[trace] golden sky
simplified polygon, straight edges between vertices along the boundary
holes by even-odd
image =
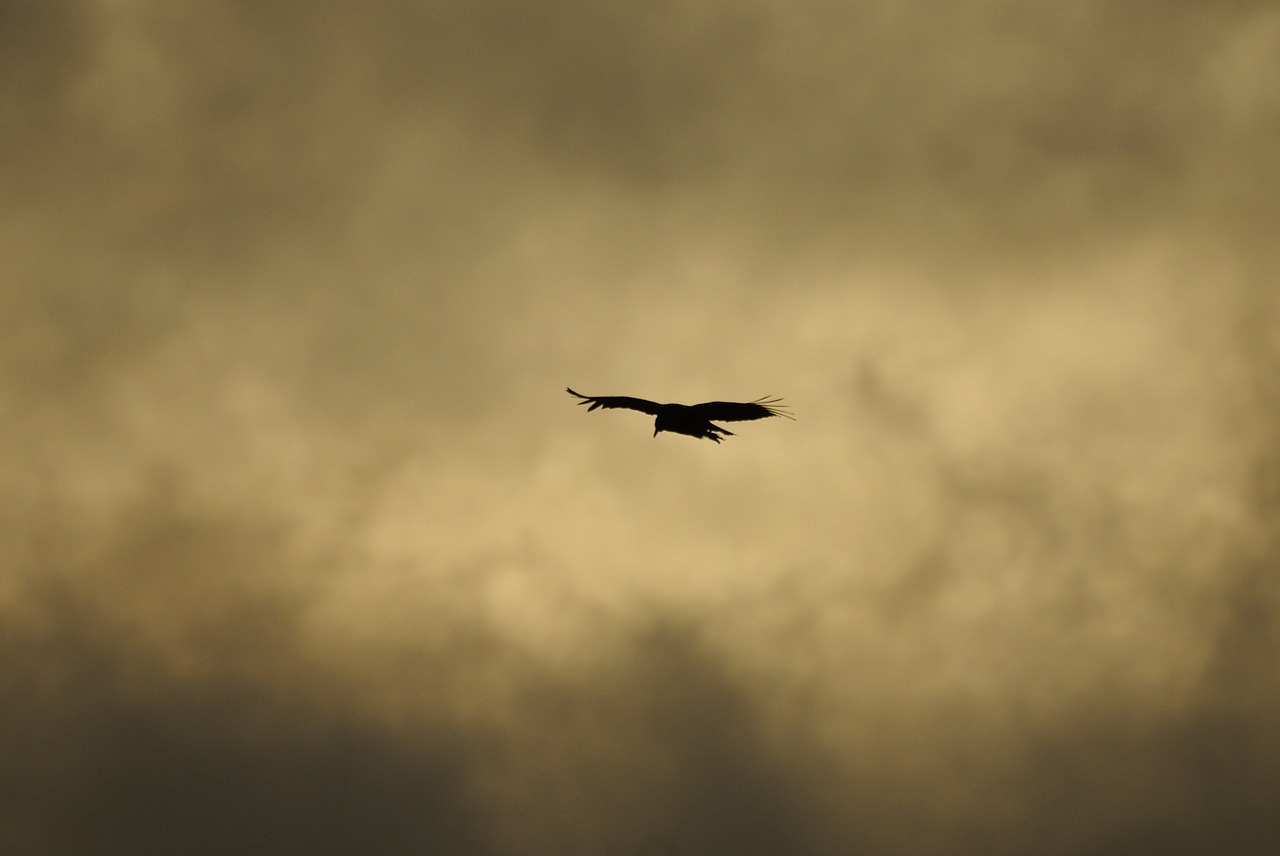
[[[1280,9],[1272,2],[593,0],[313,0],[9,0],[0,13],[0,851],[16,853],[336,853],[601,856],[1255,854],[1280,849],[1280,263]],[[662,433],[643,414],[577,408],[564,389],[683,402],[782,395],[798,419],[737,423],[723,445]]]

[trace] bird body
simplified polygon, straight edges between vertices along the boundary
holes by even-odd
[[[580,399],[579,405],[588,405],[588,412],[598,408],[613,409],[630,409],[655,416],[654,436],[663,431],[712,440],[718,444],[724,436],[734,436],[732,432],[711,421],[745,421],[777,416],[794,419],[778,398],[763,398],[744,403],[717,401],[688,405],[673,403],[661,404],[644,399],[622,396],[586,396],[566,387],[568,393]]]

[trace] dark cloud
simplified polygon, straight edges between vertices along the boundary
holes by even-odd
[[[82,14],[75,1],[43,3],[16,0],[0,10],[0,30],[5,59],[0,60],[0,83],[6,96],[6,110],[0,117],[6,130],[6,153],[14,156],[31,155],[31,142],[49,137],[57,130],[74,85],[89,63],[94,36],[91,24]],[[18,182],[24,179],[14,171],[7,171],[7,182]]]
[[[308,612],[334,570],[291,549],[290,531],[266,509],[231,514],[200,506],[183,489],[162,482],[143,504],[124,510],[103,541],[70,519],[54,537],[37,537],[20,577],[25,593],[5,606],[0,716],[4,721],[5,844],[29,852],[212,852],[269,847],[280,852],[343,852],[372,845],[389,853],[625,853],[665,846],[674,853],[1018,853],[1033,849],[1062,853],[1264,853],[1280,836],[1272,809],[1280,784],[1273,659],[1278,628],[1273,549],[1221,571],[1235,580],[1201,677],[1181,705],[1134,708],[1123,693],[1056,710],[1025,699],[1000,726],[987,720],[980,699],[922,700],[933,713],[870,723],[853,707],[826,738],[806,725],[825,718],[824,702],[770,669],[744,668],[739,654],[722,647],[717,622],[660,608],[594,638],[610,652],[585,671],[561,671],[532,658],[480,609],[450,610],[443,589],[420,620],[453,622],[463,634],[427,634],[394,657],[373,649],[352,661],[356,673],[313,656],[306,645]],[[834,750],[855,729],[879,747],[863,755]]]
[[[452,622],[470,622],[474,632],[445,636],[440,648],[417,645],[405,662],[386,660],[359,676],[315,662],[302,646],[308,597],[291,594],[287,581],[302,578],[312,593],[324,587],[324,569],[304,563],[287,548],[287,530],[262,524],[269,514],[233,515],[191,509],[191,498],[170,485],[115,523],[106,542],[96,544],[70,520],[55,539],[38,538],[29,570],[16,569],[25,591],[5,608],[0,719],[4,722],[5,844],[29,852],[216,852],[269,847],[280,852],[345,852],[370,846],[389,853],[626,852],[667,837],[699,849],[768,852],[797,840],[804,809],[786,762],[763,751],[747,697],[681,625],[659,621],[593,680],[557,678],[543,670],[512,672],[525,658],[484,626],[484,615],[436,614]],[[484,707],[461,719],[486,693],[484,672],[518,688],[510,707]],[[399,725],[376,715],[386,699],[405,694],[415,702],[413,716]]]
[[[484,135],[516,141],[500,155],[549,160],[554,170],[576,177],[595,174],[656,205],[693,204],[703,217],[730,221],[774,240],[792,241],[816,233],[856,244],[863,253],[881,253],[880,242],[950,238],[962,245],[989,244],[999,251],[1056,241],[1094,240],[1115,228],[1129,230],[1197,202],[1194,187],[1245,141],[1225,131],[1223,84],[1210,73],[1237,49],[1233,40],[1266,12],[1257,3],[1225,7],[1184,4],[1157,12],[1139,4],[1095,4],[1057,10],[999,3],[961,9],[938,4],[812,5],[774,8],[730,3],[676,10],[660,5],[584,3],[534,9],[496,2],[378,19],[397,34],[372,36],[376,44],[397,46],[375,63],[378,85],[419,103],[436,103]]]
[[[113,236],[146,241],[152,250],[242,257],[260,242],[299,233],[306,242],[341,240],[379,180],[389,139],[417,131],[422,166],[390,177],[421,196],[408,215],[420,236],[439,241],[463,218],[454,245],[475,246],[512,205],[549,203],[537,179],[544,169],[571,186],[594,176],[623,187],[634,205],[694,205],[699,217],[729,221],[780,241],[821,234],[867,253],[882,253],[884,242],[989,244],[998,250],[1101,236],[1190,209],[1212,173],[1246,194],[1253,183],[1241,178],[1257,138],[1232,120],[1228,100],[1248,90],[1250,44],[1241,34],[1266,25],[1266,4],[1181,4],[1155,11],[1142,4],[1088,4],[1061,11],[1000,2],[962,9],[934,4],[763,6],[727,3],[688,9],[667,4],[381,3],[358,8],[330,1],[301,16],[247,4],[202,3],[182,15],[146,6],[108,11],[72,4],[16,4],[6,80],[27,112],[9,117],[20,138],[9,191],[107,214]],[[39,43],[46,75],[22,61]]]
[[[291,688],[301,664],[288,663],[294,677],[275,676],[270,682],[233,664],[220,664],[227,673],[183,680],[162,657],[101,628],[95,604],[52,614],[39,632],[10,628],[5,645],[5,781],[14,784],[6,798],[3,838],[9,848],[34,853],[87,851],[197,853],[269,848],[284,852],[347,852],[372,845],[385,852],[485,853],[477,814],[468,803],[461,746],[448,734],[423,734],[407,740],[367,727],[325,704],[316,689]],[[218,630],[227,638],[240,638],[245,624],[230,620]],[[250,641],[257,657],[280,657],[283,653]]]

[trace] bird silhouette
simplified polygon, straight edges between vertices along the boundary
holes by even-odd
[[[733,432],[715,424],[711,421],[746,421],[778,416],[794,420],[794,416],[786,411],[781,399],[765,397],[746,403],[717,401],[688,405],[673,403],[662,404],[639,398],[623,396],[586,396],[566,387],[568,393],[580,399],[578,405],[589,405],[588,412],[597,409],[630,409],[655,416],[653,437],[663,431],[707,439],[720,443],[723,436],[733,436]]]

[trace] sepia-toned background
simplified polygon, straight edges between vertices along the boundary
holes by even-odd
[[[1262,854],[1280,849],[1280,606],[1280,10],[1274,2],[716,1],[325,0],[8,0],[0,5],[0,851],[18,854],[376,853],[505,856]],[[574,407],[564,388],[682,402],[783,395],[798,419],[740,423],[722,446],[653,431],[649,416]]]

